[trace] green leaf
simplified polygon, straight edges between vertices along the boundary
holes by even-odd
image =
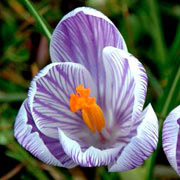
[[[0,102],[13,102],[22,101],[27,97],[27,93],[8,93],[0,92]]]
[[[25,5],[28,9],[35,19],[38,25],[38,27],[40,27],[43,33],[46,37],[48,40],[49,42],[51,38],[51,32],[47,24],[43,18],[38,12],[33,5],[29,0],[21,0]]]
[[[121,180],[141,180],[145,179],[145,171],[144,167],[139,167],[137,168],[129,171],[121,172],[120,174]]]

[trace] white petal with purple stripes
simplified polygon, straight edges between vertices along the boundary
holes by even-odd
[[[134,92],[135,82],[133,76],[133,74],[131,73],[129,64],[127,59],[122,58],[119,49],[118,49],[111,47],[107,47],[103,49],[103,63],[104,69],[100,70],[103,72],[101,72],[102,76],[100,77],[99,78],[101,83],[99,85],[100,94],[99,103],[104,111],[107,121],[107,126],[111,128],[116,130],[121,133],[122,133],[123,130],[123,135],[125,135],[124,132],[128,134],[132,123],[132,116],[134,100]],[[118,130],[121,129],[121,131]]]
[[[176,171],[180,176],[180,105],[173,109],[169,114],[164,122],[163,127],[162,142],[163,148],[168,160],[171,165]]]
[[[118,53],[119,59],[119,60],[124,59],[126,59],[128,62],[130,70],[135,82],[134,95],[135,95],[134,98],[133,116],[133,121],[134,121],[138,118],[142,111],[145,100],[147,88],[147,81],[148,81],[146,72],[143,66],[140,62],[139,60],[129,53],[120,49],[119,49],[112,47],[111,46],[112,51],[116,51]]]
[[[64,134],[62,130],[59,129],[59,139],[62,146],[66,154],[70,157],[71,157],[74,162],[82,166],[88,167],[92,167],[97,166],[107,165],[110,163],[114,162],[118,154],[121,150],[123,146],[119,146],[115,148],[111,148],[103,150],[101,150],[92,146],[91,146],[87,149],[85,151],[81,149],[81,148],[80,144],[76,141],[75,141]]]
[[[17,140],[25,149],[31,153],[36,157],[42,161],[46,163],[51,165],[64,167],[71,168],[77,165],[64,153],[64,152],[59,142],[59,141],[56,140],[45,136],[39,132],[37,128],[36,128],[29,110],[28,104],[26,99],[22,105],[16,118],[16,119],[14,127],[14,135]]]
[[[142,122],[141,123],[138,127],[137,130],[137,135],[132,138],[130,142],[124,149],[119,157],[115,163],[110,165],[109,167],[109,171],[113,172],[118,171],[125,171],[130,170],[141,165],[151,154],[156,148],[158,140],[158,121],[154,111],[151,105],[148,105],[144,111],[142,113],[139,118],[140,118]]]
[[[81,84],[83,84],[85,88],[91,88],[91,96],[96,96],[96,88],[93,82],[89,73],[82,65],[73,63],[52,63],[42,70],[34,79],[31,84],[31,87],[29,92],[30,106],[33,118],[39,130],[46,135],[54,138],[58,139],[58,133],[57,129],[58,127],[70,135],[70,134],[74,136],[75,134],[81,136],[87,132],[89,132],[89,130],[83,121],[80,112],[75,113],[71,112],[69,105],[69,101],[71,93],[76,93],[76,87]]]
[[[53,33],[50,45],[50,50],[51,60],[54,62],[72,62],[79,63],[83,65],[88,69],[98,87],[99,81],[98,77],[102,75],[99,72],[101,68],[102,60],[102,52],[103,48],[107,46],[111,46],[119,48],[127,51],[127,49],[123,38],[117,29],[109,19],[104,15],[100,12],[91,8],[82,7],[84,8],[78,8],[71,12],[66,15],[59,23],[55,29]]]

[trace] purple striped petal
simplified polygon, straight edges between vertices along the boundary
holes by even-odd
[[[31,87],[29,93],[30,106],[33,118],[39,130],[46,135],[53,138],[58,139],[58,128],[61,128],[64,132],[73,137],[81,136],[88,136],[88,131],[90,134],[90,131],[84,123],[82,119],[81,112],[74,113],[70,110],[69,103],[71,93],[76,93],[76,87],[82,83],[85,87],[91,89],[91,96],[96,96],[96,89],[94,85],[91,77],[89,73],[82,65],[73,63],[52,63],[44,68],[35,78],[31,83]]]
[[[102,81],[101,82],[100,86],[99,84],[101,97],[99,99],[99,103],[104,111],[106,115],[107,122],[109,127],[114,130],[114,129],[121,134],[126,135],[124,134],[129,134],[130,128],[132,125],[132,116],[134,101],[134,92],[135,82],[128,63],[128,60],[122,57],[121,58],[120,50],[116,48],[111,47],[107,47],[103,49],[104,70],[103,68],[102,71],[102,76],[98,78]],[[122,129],[120,133],[119,129]]]
[[[180,105],[173,109],[169,114],[164,122],[163,127],[162,142],[163,148],[168,160],[171,165],[176,171],[180,176]]]
[[[109,149],[101,150],[92,146],[85,150],[85,151],[83,150],[78,142],[73,140],[64,134],[62,130],[59,129],[59,136],[60,142],[65,152],[68,156],[72,158],[72,160],[81,166],[90,167],[98,166],[107,165],[110,163],[114,162],[118,154],[121,150],[124,147],[122,146],[117,146],[119,147]]]
[[[117,51],[120,61],[122,59],[127,59],[128,61],[129,66],[130,70],[135,82],[134,95],[135,95],[134,98],[133,117],[133,121],[136,121],[140,115],[142,111],[145,100],[147,88],[147,81],[148,81],[146,72],[143,66],[139,61],[139,60],[129,53],[125,51],[117,49],[112,47],[113,52],[114,51]]]
[[[60,21],[55,30],[52,36],[50,47],[50,53],[52,62],[72,62],[79,63],[83,65],[87,68],[94,80],[97,85],[100,83],[99,76],[101,76],[100,72],[101,68],[102,60],[102,52],[103,48],[107,46],[111,46],[119,48],[124,50],[128,50],[127,49],[123,39],[121,35],[117,29],[114,25],[105,15],[98,11],[91,8],[83,7],[82,8],[78,8],[73,11],[69,13]]]
[[[126,171],[132,169],[141,165],[151,154],[155,149],[157,145],[158,139],[158,121],[154,111],[153,110],[151,105],[147,105],[149,106],[143,111],[139,118],[141,119],[142,123],[138,126],[137,131],[137,135],[132,138],[130,142],[124,149],[119,157],[116,162],[108,167],[110,172],[121,171]]]
[[[37,129],[30,112],[27,99],[26,99],[22,105],[16,118],[14,129],[14,135],[17,140],[25,149],[31,153],[36,157],[42,161],[51,165],[64,167],[71,168],[77,165],[64,153],[64,152],[58,140],[51,138],[48,137],[43,134]]]

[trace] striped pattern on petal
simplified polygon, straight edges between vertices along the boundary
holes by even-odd
[[[77,165],[64,153],[64,152],[58,140],[50,138],[42,134],[36,127],[31,116],[27,100],[27,98],[23,103],[16,118],[16,119],[14,127],[14,135],[17,140],[25,149],[31,153],[36,157],[42,161],[46,163],[51,165],[64,167],[71,168]]]
[[[134,101],[134,92],[135,82],[128,63],[128,60],[124,58],[121,58],[119,49],[118,49],[111,47],[107,47],[103,49],[104,70],[105,68],[104,75],[103,72],[101,77],[99,77],[101,80],[101,84],[99,84],[101,97],[100,98],[99,103],[103,108],[106,113],[106,117],[108,122],[108,126],[110,127],[114,126],[115,129],[119,124],[118,128],[125,129],[127,135],[129,131],[132,123],[132,116]]]
[[[72,158],[73,161],[81,166],[87,167],[91,167],[98,166],[107,165],[110,163],[114,162],[118,154],[122,149],[124,147],[118,146],[119,147],[109,149],[101,150],[92,146],[90,147],[84,151],[81,148],[81,147],[78,142],[73,140],[67,136],[65,135],[61,129],[59,129],[59,139],[62,146],[65,152],[68,156]]]
[[[180,105],[173,109],[169,114],[164,122],[163,127],[162,142],[163,148],[168,160],[171,165],[176,171],[180,176]]]
[[[66,15],[59,23],[55,29],[53,33],[50,45],[50,53],[52,62],[72,62],[79,63],[85,66],[88,69],[98,87],[99,81],[98,77],[102,75],[99,72],[101,68],[102,60],[102,49],[107,46],[111,46],[119,48],[125,50],[127,50],[126,46],[122,37],[118,30],[108,18],[100,12],[91,8],[84,7],[78,8],[71,12]]]
[[[94,84],[89,73],[82,65],[74,63],[52,63],[42,70],[35,78],[31,83],[31,87],[29,93],[30,106],[33,118],[39,130],[46,135],[54,138],[58,139],[58,133],[57,128],[59,127],[65,132],[69,134],[77,135],[81,136],[85,133],[89,131],[89,130],[83,121],[80,112],[75,113],[71,112],[69,105],[69,101],[71,93],[76,93],[76,87],[81,84],[83,84],[85,88],[91,88],[91,96],[96,96],[96,89]]]
[[[119,51],[119,59],[127,59],[128,61],[129,66],[130,70],[135,82],[134,95],[134,99],[133,116],[133,122],[134,120],[136,124],[136,120],[140,115],[142,111],[145,100],[147,88],[147,83],[148,81],[146,72],[143,66],[140,62],[139,60],[129,53],[125,51],[117,49],[119,50],[116,51]],[[115,47],[114,49],[116,49]],[[113,50],[113,47],[112,48]]]
[[[144,111],[142,113],[139,118],[141,118],[142,122],[138,127],[137,131],[137,135],[131,139],[130,143],[126,146],[115,163],[110,165],[108,168],[110,172],[121,171],[125,171],[130,170],[139,166],[151,155],[155,149],[157,145],[158,139],[158,121],[154,111],[153,110],[151,105],[148,105]]]

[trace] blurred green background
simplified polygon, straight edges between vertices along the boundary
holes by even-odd
[[[91,180],[95,179],[100,180],[142,180],[146,172],[146,166],[144,165],[137,169],[132,171],[121,173],[109,173],[105,167],[95,168],[83,168],[79,167],[69,170],[62,168],[53,167],[38,161],[22,148],[18,144],[13,136],[13,126],[16,115],[22,102],[26,97],[27,91],[31,80],[36,73],[47,64],[50,63],[49,54],[49,46],[48,41],[32,16],[27,9],[23,0],[1,0],[0,3],[0,67],[0,180],[14,179],[31,180],[29,179],[48,180]],[[180,66],[180,4],[178,0],[115,0],[52,0],[35,0],[31,1],[38,11],[46,21],[52,31],[62,16],[76,7],[83,6],[89,6],[98,9],[107,15],[116,25],[122,34],[127,44],[129,52],[136,56],[145,65],[149,79],[148,91],[146,100],[146,104],[151,102],[159,118],[164,119],[168,112],[180,103],[180,79],[176,84],[169,102],[167,104],[167,99]],[[161,148],[160,149],[155,164],[153,180],[174,180],[179,179],[177,175],[169,165]]]

